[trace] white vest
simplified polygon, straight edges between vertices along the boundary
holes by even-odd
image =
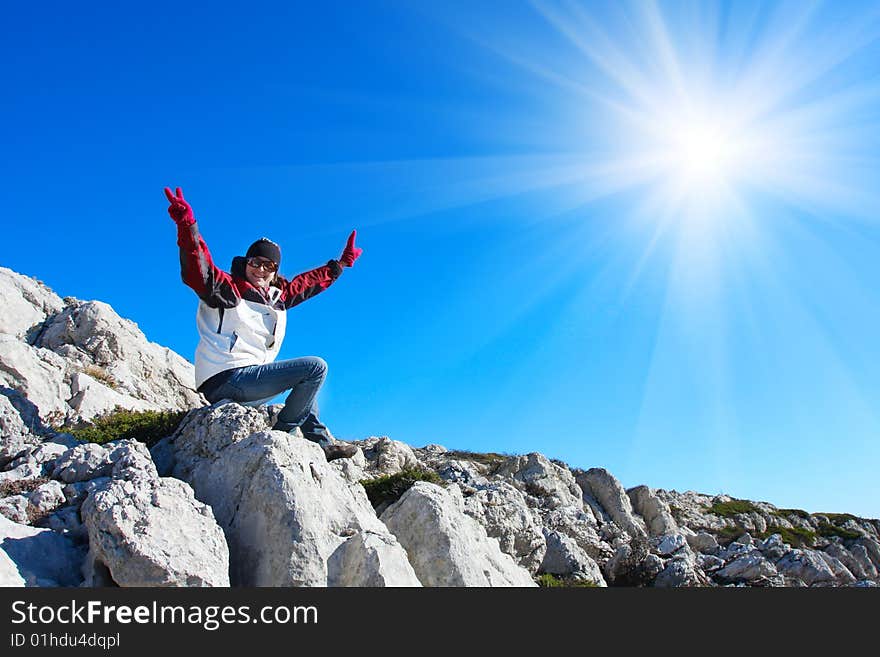
[[[273,362],[279,353],[286,329],[286,310],[273,307],[282,292],[277,287],[270,287],[268,293],[269,305],[241,299],[235,307],[225,309],[210,307],[203,301],[198,302],[197,325],[200,339],[195,356],[195,383],[197,388],[210,377],[222,371],[243,366],[264,364]]]

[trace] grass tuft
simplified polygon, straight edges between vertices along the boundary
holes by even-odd
[[[115,390],[118,390],[118,383],[106,369],[97,365],[88,365],[81,370],[89,376]]]
[[[723,517],[729,518],[741,514],[756,512],[760,514],[761,510],[751,502],[747,500],[737,500],[739,499],[725,502],[716,502],[706,509],[710,513]]]
[[[824,537],[832,537],[836,536],[845,539],[856,539],[862,536],[857,532],[839,527],[829,523],[824,522],[820,522],[818,529],[818,534]]]
[[[564,577],[546,573],[537,577],[536,581],[540,587],[582,587],[597,588],[599,585],[589,580],[569,577]]]
[[[471,461],[495,468],[508,459],[510,455],[488,452],[490,453],[482,453],[463,450],[450,450],[445,454],[455,459]]]
[[[363,486],[371,503],[375,508],[384,503],[394,503],[417,481],[425,481],[441,485],[442,479],[435,471],[423,468],[407,468],[398,473],[360,482]]]
[[[173,433],[187,411],[134,411],[117,407],[114,411],[95,418],[93,422],[81,427],[62,427],[58,430],[69,433],[82,442],[89,442],[101,444],[120,439],[132,439],[145,443],[149,448],[163,438]]]

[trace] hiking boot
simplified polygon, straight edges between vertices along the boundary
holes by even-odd
[[[327,460],[329,462],[336,459],[353,457],[356,453],[358,449],[355,445],[339,442],[328,445],[321,446],[324,452]]]

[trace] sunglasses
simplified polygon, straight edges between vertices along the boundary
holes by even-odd
[[[255,269],[263,269],[268,272],[273,272],[277,270],[278,266],[276,263],[270,260],[261,259],[256,257],[247,258],[247,265]]]

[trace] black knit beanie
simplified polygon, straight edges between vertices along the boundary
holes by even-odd
[[[273,261],[280,267],[281,259],[281,251],[279,245],[264,237],[252,244],[247,251],[246,256],[248,258],[256,256],[266,258]]]

